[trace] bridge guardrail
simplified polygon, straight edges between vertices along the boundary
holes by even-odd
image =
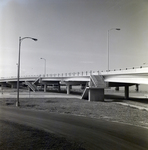
[[[65,73],[48,74],[44,75],[40,74],[41,75],[24,75],[19,77],[22,78],[29,78],[29,77],[31,78],[36,77],[40,77],[38,76],[43,77],[67,77],[82,76],[89,76],[93,74],[98,74],[99,76],[100,72],[99,71],[82,71],[84,72],[79,72]],[[143,68],[148,68],[148,66],[144,66],[146,65],[142,66],[130,67],[129,68],[121,69],[117,69],[102,71],[101,72],[105,72],[116,71],[120,71],[124,70],[123,71],[125,70]],[[11,79],[15,78],[16,80],[17,76],[11,76],[9,77],[1,77],[0,79]]]
[[[38,76],[43,77],[68,77],[83,76],[89,76],[95,73],[100,72],[98,71],[82,71],[84,72],[80,72],[66,73],[61,73],[51,74],[41,75],[43,74],[37,75],[28,75],[20,76],[20,78],[27,78],[40,77]],[[11,76],[9,77],[1,77],[0,79],[11,79],[15,78],[16,80],[17,76]]]
[[[120,71],[124,70],[122,71],[126,70],[137,69],[144,68],[148,68],[148,66],[137,66],[133,67],[123,68],[125,69],[121,68],[123,69],[114,69],[103,71],[100,72],[105,72],[116,71]]]

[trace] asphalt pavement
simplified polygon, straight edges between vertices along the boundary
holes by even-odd
[[[143,128],[135,126],[119,123],[115,122],[111,122],[102,120],[89,118],[78,116],[73,116],[65,114],[50,113],[48,112],[43,111],[27,110],[19,108],[14,107],[10,107],[0,106],[0,120],[6,120],[25,125],[46,131],[47,132],[53,133],[59,136],[67,137],[68,138],[74,140],[83,142],[86,148],[86,149],[97,150],[101,149],[108,150],[108,149],[113,150],[147,150],[148,148],[148,129]]]

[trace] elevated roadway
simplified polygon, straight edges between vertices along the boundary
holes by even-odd
[[[52,85],[57,86],[59,91],[60,91],[60,86],[65,85],[67,88],[67,94],[70,94],[70,89],[75,85],[80,85],[84,88],[88,88],[88,90],[86,90],[87,94],[93,93],[93,95],[97,94],[97,93],[101,94],[102,92],[101,90],[99,93],[99,89],[103,89],[106,87],[117,87],[124,86],[125,88],[125,98],[128,99],[129,95],[129,86],[134,85],[136,85],[138,91],[138,85],[141,84],[148,84],[148,67],[135,67],[137,68],[132,67],[134,68],[124,69],[114,70],[110,70],[103,72],[98,72],[100,71],[94,72],[89,72],[62,74],[55,74],[43,76],[32,76],[20,77],[19,82],[23,84],[25,84],[31,89],[34,91],[36,90],[35,86],[39,85],[44,86],[44,92],[46,92],[47,86]],[[17,77],[11,77],[9,78],[1,78],[0,81],[1,86],[11,85],[12,88],[16,87],[17,83]],[[97,92],[93,92],[96,91],[97,89]],[[89,89],[91,88],[92,90]],[[93,98],[96,99],[98,98]]]
[[[105,82],[109,82],[122,83],[143,84],[148,84],[148,67],[144,68],[140,67],[142,68],[134,68],[134,67],[130,69],[120,70],[114,70],[107,72],[101,72],[101,73],[104,77]]]

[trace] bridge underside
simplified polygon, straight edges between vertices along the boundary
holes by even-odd
[[[100,101],[104,100],[104,87],[100,88],[94,87],[88,87],[89,82],[65,82],[61,84],[59,81],[44,81],[40,83],[35,84],[37,85],[35,86],[43,86],[44,92],[48,91],[47,90],[47,86],[51,86],[55,87],[58,91],[59,92],[61,91],[61,87],[62,85],[66,86],[67,94],[70,94],[71,92],[72,86],[79,85],[81,86],[81,89],[84,89],[84,93],[82,95],[82,99],[85,98],[83,99],[88,99],[90,101]],[[139,86],[137,85],[139,84],[129,83],[123,83],[109,82],[108,84],[107,82],[107,87],[117,87],[115,88],[124,87],[125,89],[125,99],[129,99],[129,87],[135,85]],[[17,86],[17,82],[5,82],[1,83],[2,88],[3,87],[7,87],[16,88]],[[20,82],[20,86],[26,86],[28,85],[24,85],[23,82]],[[29,88],[29,89],[33,90],[30,88]]]
[[[138,88],[139,84],[133,83],[121,83],[113,82],[109,82],[108,85],[108,87],[116,87],[117,90],[119,90],[119,87],[124,87],[125,89],[125,99],[129,99],[129,87],[135,85],[136,85],[136,91],[138,91]]]
[[[132,86],[137,84],[131,83],[119,83],[113,82],[109,82],[108,85],[110,87],[119,87]]]

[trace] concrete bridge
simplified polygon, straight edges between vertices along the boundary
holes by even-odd
[[[25,85],[31,90],[35,92],[36,91],[38,86],[43,86],[44,88],[44,92],[46,92],[47,88],[47,86],[53,85],[57,87],[57,88],[60,93],[60,86],[65,85],[67,90],[67,94],[70,94],[71,88],[76,85],[81,85],[84,89],[82,96],[82,99],[87,99],[90,101],[103,101],[104,99],[104,89],[110,87],[116,87],[117,89],[120,87],[125,87],[125,98],[128,99],[129,97],[129,86],[136,85],[138,91],[138,85],[141,84],[148,84],[148,67],[134,67],[132,68],[121,69],[115,70],[110,70],[99,72],[100,71],[95,72],[89,71],[91,72],[85,72],[58,74],[46,74],[46,76],[40,76],[42,75],[36,76],[28,76],[20,77],[19,81],[21,85]],[[16,88],[17,84],[17,77],[9,77],[7,78],[1,78],[0,80],[0,84],[2,87],[5,86],[11,86],[11,88]]]

